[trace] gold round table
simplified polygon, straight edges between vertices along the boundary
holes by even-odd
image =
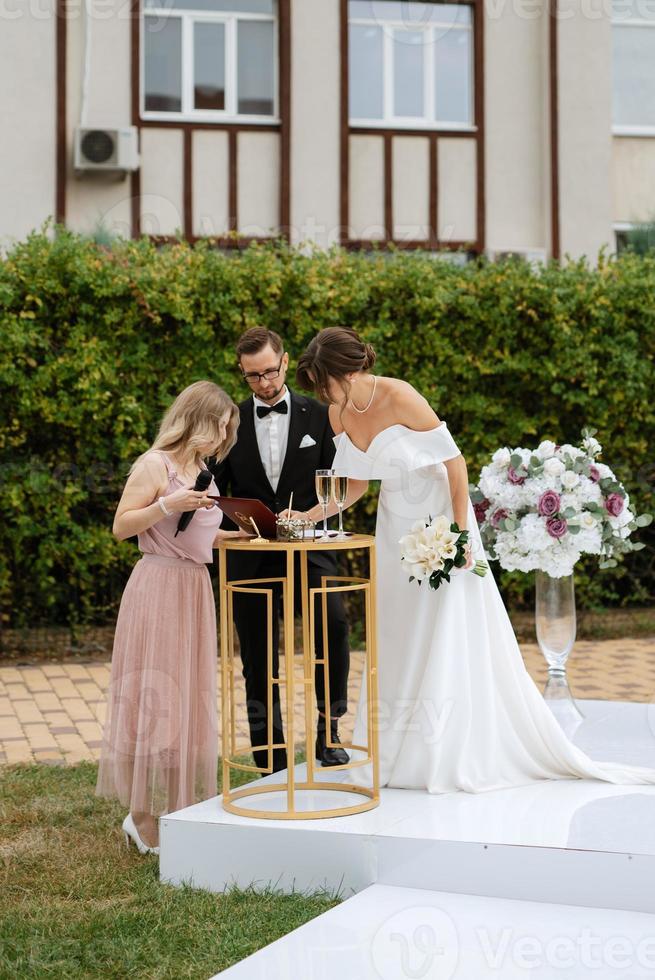
[[[276,819],[313,819],[354,814],[374,808],[379,804],[379,770],[376,727],[372,709],[377,702],[377,672],[375,570],[375,538],[369,535],[353,534],[345,539],[281,541],[258,539],[228,539],[220,544],[218,557],[220,581],[220,624],[222,733],[223,807],[240,816]],[[342,747],[365,754],[345,764],[323,768],[314,763],[313,720],[315,716],[314,670],[317,664],[323,665],[327,711],[330,704],[328,657],[327,595],[332,592],[362,592],[364,597],[366,645],[363,681],[367,692],[367,744],[339,743]],[[235,593],[265,596],[268,628],[267,647],[267,741],[256,748],[268,750],[268,766],[260,767],[237,760],[233,598]],[[286,701],[285,742],[273,744],[272,724],[273,720],[272,703],[273,685],[280,685],[280,679],[273,676],[273,595],[275,586],[282,589],[282,598]],[[320,588],[308,587],[308,552],[322,549],[332,552],[339,550],[368,552],[370,577],[322,576]],[[231,551],[283,552],[286,557],[286,574],[280,577],[228,580],[227,554]],[[284,782],[257,781],[235,789],[229,787],[232,769],[271,775],[273,748],[286,748],[289,763]],[[294,716],[296,685],[301,687],[304,700],[305,718],[306,778],[297,780],[293,763],[295,743]],[[372,786],[316,779],[316,771],[352,769],[371,764]],[[319,808],[298,806],[298,795],[311,790],[310,803],[323,791],[357,795],[364,798],[353,804]],[[302,681],[297,685],[294,668],[294,591],[300,589],[301,603],[303,659]],[[286,809],[270,809],[238,805],[243,798],[281,792],[286,793]],[[322,602],[323,658],[317,659],[315,651],[315,610],[317,600]],[[295,555],[299,554],[300,582],[295,582]],[[326,733],[330,732],[330,717],[326,721]]]

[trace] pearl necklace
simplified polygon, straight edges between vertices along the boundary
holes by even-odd
[[[365,413],[369,408],[372,403],[375,394],[377,381],[377,376],[373,376],[373,388],[371,396],[368,402],[364,409],[359,409],[353,402],[352,398],[350,398],[350,403],[353,409],[360,414]]]

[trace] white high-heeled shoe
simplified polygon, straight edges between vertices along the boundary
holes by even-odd
[[[131,813],[128,813],[122,824],[122,829],[125,836],[126,844],[129,848],[130,838],[134,843],[141,855],[152,854],[159,855],[159,847],[150,847],[143,842],[134,823]]]

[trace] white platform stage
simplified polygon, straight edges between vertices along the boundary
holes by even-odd
[[[489,926],[492,949],[498,940],[495,922],[504,922],[541,942],[563,934],[564,925],[588,922],[597,936],[655,936],[655,895],[655,786],[615,786],[598,780],[541,781],[506,790],[478,794],[458,793],[435,795],[409,790],[383,789],[379,808],[355,816],[302,821],[283,821],[244,818],[225,812],[218,797],[161,818],[160,878],[164,882],[221,891],[232,886],[275,887],[287,892],[327,889],[349,901],[221,975],[232,977],[303,978],[397,977],[483,978],[480,956],[491,958],[490,977],[550,976],[550,972],[515,970],[511,958],[499,972],[488,949],[472,939],[474,923]],[[441,972],[380,972],[371,958],[372,935],[390,918],[423,906],[436,908],[438,915],[452,920],[458,940],[458,972],[447,972],[442,960]],[[573,740],[593,758],[655,767],[655,705],[579,700],[585,719]],[[636,951],[632,971],[605,972],[590,966],[589,977],[655,976],[655,937],[651,949],[650,973],[641,973]],[[328,955],[329,964],[284,972],[282,964],[297,961],[306,938],[308,955]],[[554,977],[579,979],[587,974],[576,959],[576,969],[553,972]],[[364,955],[368,967],[349,973],[345,962]],[[354,797],[330,792],[335,806]],[[403,946],[403,928],[391,932]],[[267,794],[266,803],[272,810],[276,794]],[[325,769],[326,779],[338,776]],[[297,766],[299,780],[305,766]]]
[[[213,978],[223,980],[410,980],[584,980],[639,980],[655,976],[655,917],[648,914],[480,897],[409,888],[374,885]]]

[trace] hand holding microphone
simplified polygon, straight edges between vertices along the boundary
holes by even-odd
[[[192,519],[196,509],[208,506],[207,498],[204,496],[212,479],[212,473],[208,470],[201,470],[198,475],[193,490],[183,489],[168,497],[166,502],[176,511],[181,503],[185,508],[179,519],[175,536],[181,531],[185,531]],[[209,506],[214,506],[212,501]],[[188,509],[189,505],[194,509]]]

